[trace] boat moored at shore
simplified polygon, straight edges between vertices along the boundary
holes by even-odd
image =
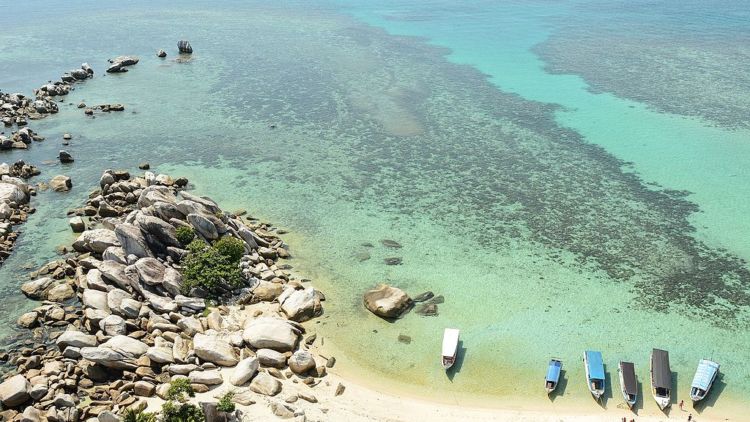
[[[630,409],[633,408],[637,400],[637,382],[633,362],[628,362],[620,361],[618,367],[621,390],[624,399]]]
[[[559,383],[559,379],[561,375],[562,365],[562,361],[558,359],[552,358],[549,363],[547,373],[545,379],[545,389],[548,394],[552,393],[557,387]]]
[[[601,352],[595,351],[585,351],[583,357],[587,383],[589,390],[595,399],[599,400],[604,393],[606,381],[602,357]]]
[[[650,368],[651,380],[651,386],[652,394],[654,398],[661,410],[664,410],[671,405],[672,380],[672,375],[669,362],[669,355],[667,351],[659,349],[652,349]]]
[[[457,329],[445,328],[442,345],[442,354],[441,363],[443,368],[447,370],[453,366],[455,362],[457,354],[460,331]]]
[[[704,399],[710,390],[719,372],[720,365],[717,363],[707,359],[701,359],[699,363],[691,385],[690,395],[693,402],[698,402]]]

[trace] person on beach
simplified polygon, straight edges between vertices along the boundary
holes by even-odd
[[[692,414],[689,414],[687,421],[689,422],[692,421]]]
[[[684,404],[684,400],[681,400],[679,404],[679,407],[681,411],[684,411],[684,407],[683,409]]]

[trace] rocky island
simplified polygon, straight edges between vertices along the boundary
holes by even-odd
[[[161,412],[165,421],[195,410],[200,396],[202,411],[211,421],[239,418],[235,405],[248,406],[263,399],[278,417],[304,417],[304,411],[293,403],[299,399],[310,405],[316,403],[315,390],[335,361],[311,353],[317,335],[304,336],[306,329],[300,324],[321,315],[323,294],[294,277],[282,260],[290,256],[286,246],[270,226],[223,211],[213,200],[187,193],[188,180],[149,173],[135,178],[125,171],[104,171],[100,184],[83,207],[71,211],[70,229],[80,233],[72,245],[75,253],[47,264],[31,274],[31,280],[21,284],[23,294],[42,303],[18,319],[18,324],[31,330],[35,345],[11,351],[7,358],[15,370],[8,373],[0,386],[3,420],[71,422],[82,420],[116,421],[125,415],[149,418],[150,412]],[[286,390],[295,391],[283,400],[271,399]],[[329,386],[332,395],[342,394],[343,386]],[[202,397],[220,391],[219,402]]]

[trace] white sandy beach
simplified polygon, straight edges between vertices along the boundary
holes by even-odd
[[[674,421],[686,421],[689,414],[687,407],[684,412],[674,407],[669,415],[647,414],[635,415],[622,409],[601,409],[597,411],[593,408],[576,410],[566,409],[558,411],[552,410],[516,410],[459,406],[433,402],[411,397],[393,395],[373,390],[353,382],[334,373],[330,373],[318,386],[311,388],[300,382],[285,381],[283,391],[279,396],[269,398],[257,395],[257,403],[249,406],[236,406],[242,410],[245,421],[265,421],[278,419],[272,412],[270,404],[274,402],[283,403],[285,399],[300,392],[314,395],[319,403],[310,403],[300,399],[290,405],[293,409],[303,410],[307,421],[327,421],[338,422],[371,421],[406,422],[421,421],[530,421],[550,422],[573,421],[621,421],[622,417],[643,422]],[[193,401],[213,401],[231,388],[225,384],[213,390],[196,396]],[[737,420],[741,419],[717,419],[693,413],[693,421],[707,422]],[[158,410],[161,400],[156,397],[149,399],[149,411]],[[345,392],[340,396],[334,396],[338,383],[345,385]],[[221,371],[225,378],[231,373],[231,367]]]

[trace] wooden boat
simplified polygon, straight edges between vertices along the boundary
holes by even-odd
[[[545,388],[548,394],[552,393],[556,389],[558,385],[562,367],[562,360],[552,358],[549,363],[547,373],[545,379]]]
[[[667,351],[656,349],[652,349],[650,368],[651,382],[651,386],[652,394],[659,407],[663,410],[670,406],[671,402],[672,379],[672,375],[669,363],[669,355]]]
[[[588,388],[595,399],[599,400],[604,393],[606,380],[601,352],[595,351],[585,351],[583,357]]]
[[[701,359],[691,384],[691,389],[690,394],[691,398],[694,403],[704,399],[711,388],[719,372],[719,364],[710,360],[705,359]]]
[[[446,370],[453,366],[455,362],[458,348],[459,336],[460,331],[457,329],[445,328],[442,346],[442,359],[441,361],[442,365]]]
[[[633,362],[628,362],[620,361],[618,369],[621,391],[624,399],[631,410],[637,401],[637,385],[636,376]]]

